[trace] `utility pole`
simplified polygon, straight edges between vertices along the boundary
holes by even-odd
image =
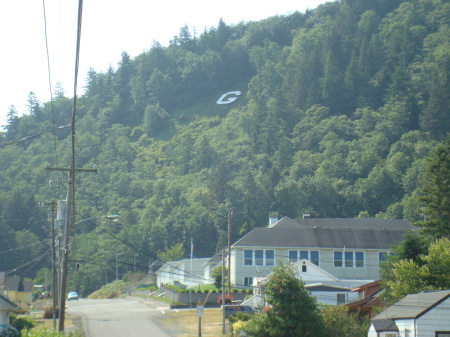
[[[59,298],[59,323],[58,332],[64,332],[65,308],[68,265],[69,252],[70,246],[69,247],[70,230],[72,229],[73,219],[74,182],[75,172],[92,172],[96,173],[97,169],[74,169],[73,167],[67,168],[56,168],[46,167],[47,170],[56,171],[69,172],[67,194],[65,205],[65,217],[63,235],[63,242],[62,261],[61,274]]]
[[[55,217],[56,205],[57,205],[56,201],[53,201],[49,203],[41,203],[41,205],[51,205],[52,233],[52,289],[51,293],[52,299],[52,311],[53,325],[53,329],[56,330],[56,312],[58,295],[57,278],[58,280],[57,271],[56,257],[55,240]]]
[[[225,284],[224,286],[225,282],[224,276],[225,278],[225,262],[226,250],[227,249],[223,248],[222,253],[222,335],[225,335]]]
[[[61,168],[55,168],[52,170],[69,172],[68,179],[68,186],[66,204],[66,213],[64,229],[64,244],[63,265],[60,288],[61,287],[60,297],[59,318],[59,332],[64,332],[65,306],[65,297],[67,281],[68,262],[69,252],[69,235],[74,223],[74,218],[75,180],[75,171],[83,172],[97,172],[97,170],[88,170],[76,169],[75,160],[75,131],[76,111],[78,76],[79,61],[81,34],[82,12],[83,0],[79,0],[78,10],[77,43],[76,47],[75,68],[74,93],[73,98],[73,106],[71,124],[71,165],[69,169]]]
[[[53,329],[56,330],[56,318],[57,298],[57,277],[56,260],[55,237],[55,212],[56,202],[53,201],[51,204],[52,206],[52,311],[53,325]]]
[[[233,210],[230,208],[228,211],[228,294],[230,294],[231,290],[231,265],[231,217],[233,213]]]

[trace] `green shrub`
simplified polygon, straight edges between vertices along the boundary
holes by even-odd
[[[228,319],[230,323],[231,324],[232,324],[239,321],[248,321],[252,319],[253,315],[249,313],[239,311],[234,314],[229,316]]]
[[[136,289],[141,290],[148,290],[155,291],[157,289],[156,284],[142,284],[136,287],[138,288]]]
[[[21,332],[21,336],[24,337],[81,337],[81,334],[74,332],[72,332],[67,335],[66,336],[63,332],[51,331],[46,330],[48,329],[42,328],[38,328],[40,329],[36,329],[28,330],[26,329]]]
[[[165,286],[166,289],[170,289],[174,291],[179,292],[179,293],[184,292],[184,290],[174,285],[169,285]]]
[[[20,331],[13,327],[7,327],[4,331],[2,335],[2,336],[7,337],[20,337]]]
[[[30,329],[36,326],[37,324],[35,320],[29,316],[24,316],[20,315],[20,316],[12,314],[11,317],[11,325],[20,331],[24,329]]]

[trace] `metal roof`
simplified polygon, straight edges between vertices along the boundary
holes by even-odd
[[[416,294],[412,294],[408,295],[372,319],[373,322],[388,319],[415,319],[421,316],[440,303],[450,297],[450,290],[443,290],[441,291],[428,291]]]
[[[272,226],[267,228],[255,228],[245,236],[234,244],[233,247],[262,247],[309,248],[336,248],[365,249],[390,249],[391,244],[396,244],[402,240],[402,237],[407,230],[414,229],[407,220],[377,219],[366,218],[360,219],[347,218],[331,219],[318,219],[312,218],[295,220],[285,217]]]

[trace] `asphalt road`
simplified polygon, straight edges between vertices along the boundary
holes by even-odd
[[[67,315],[80,318],[85,337],[121,337],[125,336],[142,337],[172,337],[176,334],[161,329],[158,323],[165,311],[135,300],[125,299],[95,300],[81,299],[77,301],[68,301]]]

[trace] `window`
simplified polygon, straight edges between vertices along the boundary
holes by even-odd
[[[450,331],[445,331],[447,332],[441,331],[439,332],[438,330],[436,333],[436,337],[450,337]]]
[[[289,261],[291,262],[295,262],[299,259],[304,260],[302,259],[308,260],[315,264],[315,265],[319,265],[319,251],[289,251]]]
[[[311,251],[310,253],[311,257],[310,255],[310,261],[314,264],[318,266],[319,266],[319,251]]]
[[[297,251],[289,251],[289,261],[292,262],[296,262],[297,260]]]
[[[307,272],[307,266],[306,265],[302,265],[302,272]]]
[[[355,252],[355,265],[356,267],[363,268],[364,266],[364,252]]]
[[[263,250],[255,250],[255,264],[258,265],[264,265],[264,261]]]
[[[345,303],[346,301],[346,297],[345,293],[338,293],[337,296],[337,305],[340,305]]]
[[[397,337],[397,333],[393,332],[387,332],[389,333],[385,333],[384,336],[385,337]]]
[[[244,277],[244,286],[248,287],[253,286],[253,277]]]
[[[253,259],[253,252],[250,250],[244,250],[244,265],[252,265]]]
[[[383,262],[387,260],[386,256],[387,257],[389,255],[391,256],[395,254],[391,253],[385,252],[379,252],[378,255],[379,262]]]
[[[274,250],[266,250],[266,265],[269,266],[274,266],[274,260],[275,262],[274,255]]]
[[[309,259],[309,255],[308,253],[310,252],[306,251],[300,251],[300,259],[304,259],[308,260]]]
[[[343,252],[339,251],[335,251],[334,254],[334,267],[342,267],[351,268],[355,267],[360,268],[364,268],[365,266],[365,256],[364,252],[359,252],[347,251]],[[344,257],[345,261],[342,261]]]
[[[334,267],[340,267],[344,266],[342,264],[342,252],[339,252],[335,251],[334,254]]]
[[[353,252],[345,252],[345,267],[353,267]]]
[[[259,266],[265,265],[270,266],[274,266],[275,264],[275,255],[274,250],[244,250],[244,265],[246,266],[250,266],[254,265]]]

